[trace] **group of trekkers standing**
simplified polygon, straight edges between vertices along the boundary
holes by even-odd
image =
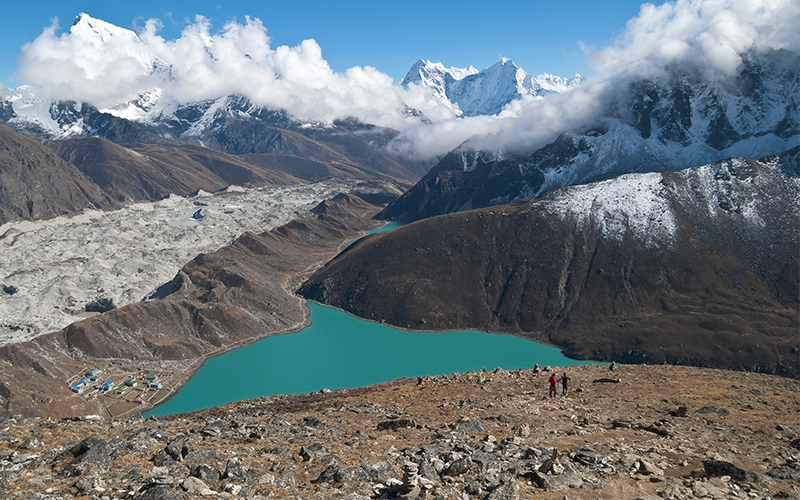
[[[552,398],[556,397],[557,385],[556,373],[554,370],[549,377],[549,397]],[[567,376],[566,372],[564,372],[560,380],[562,388],[562,396],[567,396],[568,388],[570,377]]]

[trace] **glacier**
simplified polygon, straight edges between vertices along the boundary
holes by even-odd
[[[0,226],[0,285],[15,289],[14,293],[0,295],[0,345],[24,341],[63,328],[85,316],[86,305],[100,299],[111,300],[116,307],[143,300],[159,286],[172,279],[181,268],[198,254],[212,252],[231,243],[244,232],[262,233],[297,218],[307,217],[311,209],[321,201],[351,190],[358,184],[354,181],[330,181],[298,186],[247,189],[234,186],[218,193],[201,192],[189,199],[174,195],[155,203],[136,203],[114,211],[87,210],[79,214],[38,221],[14,221]]]

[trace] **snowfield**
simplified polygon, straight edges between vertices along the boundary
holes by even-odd
[[[791,194],[800,192],[800,179],[794,176],[782,174],[776,159],[761,163],[739,158],[731,158],[711,164],[682,170],[670,175],[675,181],[667,181],[663,173],[633,173],[589,184],[570,186],[550,192],[537,203],[533,203],[527,210],[542,210],[564,221],[576,221],[580,228],[593,227],[596,233],[602,237],[622,241],[629,237],[644,243],[648,248],[673,247],[677,244],[678,223],[675,206],[681,206],[684,213],[693,211],[695,221],[710,221],[725,216],[729,224],[735,223],[743,227],[767,228],[767,220],[776,217],[775,213],[789,215],[799,213],[798,197]],[[779,203],[781,199],[793,200],[789,207]]]
[[[622,175],[614,179],[600,182],[585,186],[574,186],[563,188],[544,204],[545,209],[562,219],[571,218],[577,220],[581,227],[593,224],[598,233],[620,241],[629,233],[649,246],[659,246],[663,244],[673,244],[676,232],[676,223],[669,203],[669,199],[664,193],[665,188],[660,173]]]
[[[231,243],[244,232],[261,233],[282,225],[295,218],[308,216],[309,210],[321,201],[352,189],[356,183],[336,181],[297,186],[248,189],[236,187],[214,194],[202,192],[191,198],[175,196],[153,203],[137,203],[115,211],[105,212],[94,210],[44,221],[16,221],[0,226],[0,284],[7,292],[0,292],[0,345],[28,340],[42,334],[61,329],[85,316],[85,305],[99,299],[111,299],[117,307],[142,300],[159,286],[173,278],[180,268],[199,254],[211,252]]]

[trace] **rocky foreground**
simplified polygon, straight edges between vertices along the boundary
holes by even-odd
[[[400,380],[366,388],[251,400],[190,414],[157,419],[95,420],[59,420],[5,416],[0,421],[0,498],[57,499],[87,498],[166,499],[210,498],[389,499],[581,499],[800,498],[800,381],[760,374],[685,367],[623,365],[612,371],[606,365],[567,368],[571,381],[567,397],[547,398],[547,371],[482,372]]]

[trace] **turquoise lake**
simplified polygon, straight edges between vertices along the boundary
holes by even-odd
[[[366,231],[366,235],[383,232],[391,231],[400,227],[404,224],[394,222],[390,222],[382,226],[368,231]],[[355,239],[348,242],[351,244],[359,239]]]
[[[170,400],[148,412],[143,416],[159,416],[192,411],[225,404],[235,401],[271,395],[311,393],[324,389],[354,388],[405,377],[441,375],[479,370],[530,368],[536,363],[542,366],[572,366],[593,363],[566,358],[558,349],[514,336],[472,331],[437,333],[410,332],[363,320],[331,307],[310,303],[312,324],[298,332],[272,336],[208,360],[188,383]]]

